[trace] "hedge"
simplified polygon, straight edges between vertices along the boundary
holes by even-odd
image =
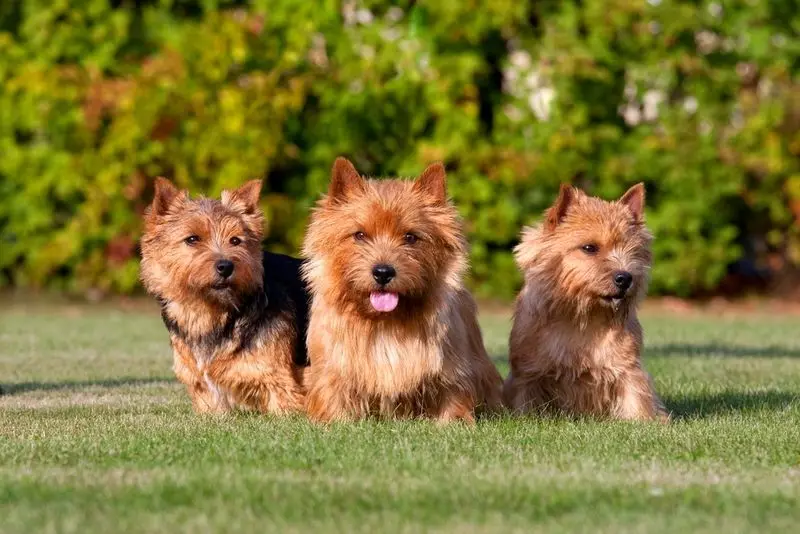
[[[157,0],[15,0],[0,5],[0,285],[128,293],[138,291],[137,243],[154,176],[165,175],[193,192],[213,195],[259,175],[267,180],[262,204],[268,219],[267,246],[278,251],[297,252],[310,206],[325,188],[333,158],[348,155],[363,172],[373,175],[413,175],[433,160],[444,160],[450,172],[450,191],[465,218],[472,246],[472,283],[481,295],[511,296],[520,283],[510,252],[522,225],[536,221],[555,196],[560,182],[572,182],[611,199],[639,180],[647,183],[649,224],[656,235],[652,292],[687,296],[714,290],[737,261],[778,269],[800,264],[800,89],[798,79],[800,17],[794,2],[626,0],[540,1],[495,0],[441,1]]]

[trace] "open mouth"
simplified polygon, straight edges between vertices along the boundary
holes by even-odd
[[[399,295],[395,292],[375,290],[370,293],[370,302],[373,308],[374,309],[379,312],[386,313],[393,311],[398,306],[399,300]]]

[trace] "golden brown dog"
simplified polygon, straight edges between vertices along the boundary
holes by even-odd
[[[447,199],[445,170],[441,164],[430,165],[417,180],[364,180],[349,161],[340,157],[334,164],[329,193],[319,203],[312,216],[303,249],[308,259],[303,271],[313,294],[307,346],[312,364],[308,378],[307,412],[312,419],[323,421],[379,417],[427,417],[442,421],[458,420],[473,421],[477,409],[499,407],[501,379],[485,350],[476,318],[476,306],[470,294],[462,287],[462,275],[467,266],[466,245],[457,211]]]
[[[608,202],[591,197],[570,186],[562,186],[558,199],[546,213],[541,225],[523,230],[521,242],[515,250],[517,261],[524,275],[524,285],[517,299],[510,345],[511,372],[504,385],[504,401],[515,412],[545,411],[634,419],[666,418],[666,413],[641,362],[642,330],[636,314],[637,305],[645,294],[651,258],[650,246],[652,238],[643,220],[645,190],[640,183],[627,191],[618,201]]]

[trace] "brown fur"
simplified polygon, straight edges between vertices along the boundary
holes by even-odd
[[[379,417],[429,417],[441,421],[460,420],[473,421],[476,408],[497,408],[500,404],[501,378],[487,355],[476,319],[477,310],[471,295],[462,287],[462,275],[467,266],[466,244],[456,210],[447,199],[443,165],[431,165],[417,180],[368,180],[361,177],[350,162],[340,157],[335,163],[328,196],[322,199],[313,213],[303,249],[308,259],[304,272],[312,293],[308,346],[312,365],[308,378],[307,412],[312,419],[323,421]],[[371,271],[378,262],[395,266],[397,275],[386,288],[399,294],[398,307],[389,313],[378,312],[370,306],[370,292],[377,289]],[[413,243],[406,242],[409,231],[419,238]]]
[[[524,285],[517,299],[510,344],[511,372],[504,385],[504,401],[516,412],[556,412],[628,419],[666,418],[666,412],[641,364],[642,330],[636,314],[637,305],[645,295],[651,257],[650,245],[652,238],[643,221],[644,187],[640,184],[633,187],[617,202],[608,202],[587,196],[582,191],[563,185],[558,200],[547,212],[541,225],[524,229],[520,245],[515,249],[516,259],[524,275]],[[632,274],[633,284],[621,299],[613,276],[622,270]]]
[[[154,201],[145,213],[145,230],[142,242],[141,276],[147,290],[162,302],[162,314],[169,331],[174,354],[174,370],[178,379],[185,384],[197,412],[227,412],[236,407],[281,414],[303,409],[304,397],[301,385],[302,370],[293,363],[297,338],[294,308],[281,298],[269,300],[265,288],[261,246],[262,234],[262,215],[257,205],[261,185],[260,181],[251,181],[235,191],[223,191],[221,200],[191,199],[165,179],[157,178]],[[227,281],[220,278],[215,269],[215,261],[228,258],[234,265],[234,273]],[[197,236],[197,243],[186,243],[189,236]]]

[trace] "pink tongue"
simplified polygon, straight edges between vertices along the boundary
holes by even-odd
[[[398,293],[374,291],[370,293],[370,301],[374,309],[380,312],[391,312],[398,306],[399,299]]]

